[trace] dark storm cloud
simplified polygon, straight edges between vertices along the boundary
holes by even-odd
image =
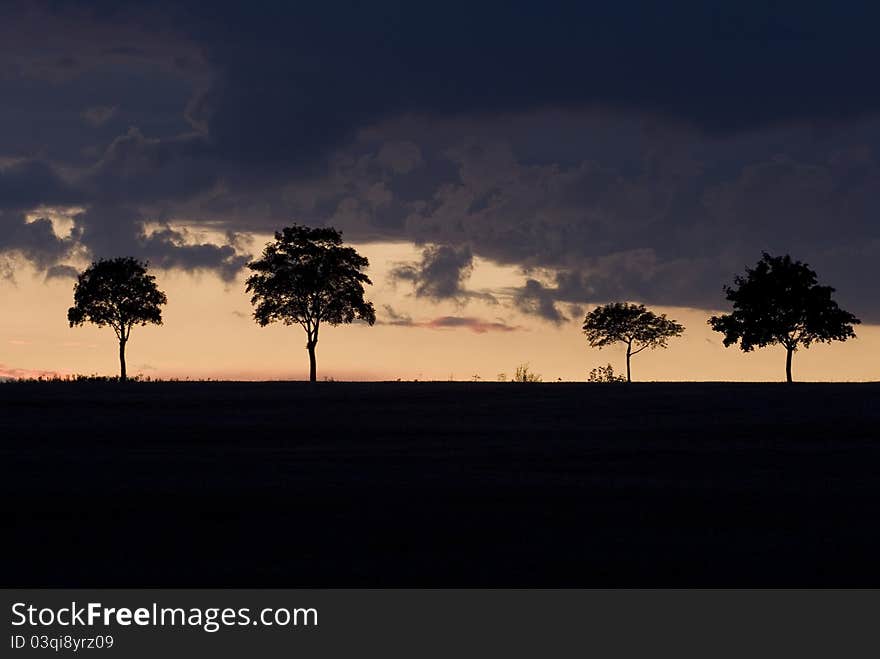
[[[23,160],[11,162],[5,166],[0,165],[0,252],[21,254],[39,267],[46,268],[68,255],[75,246],[76,235],[63,238],[56,235],[51,219],[45,217],[37,217],[29,221],[27,211],[47,205],[76,203],[82,196],[50,164],[40,160]]]
[[[765,249],[809,261],[861,317],[880,320],[873,284],[880,274],[880,166],[880,89],[870,76],[880,50],[874,31],[880,8],[866,3],[651,2],[628,0],[612,3],[446,3],[433,9],[420,3],[216,3],[162,2],[6,3],[0,11],[0,250],[23,253],[43,267],[59,265],[75,247],[97,256],[129,253],[169,267],[211,269],[230,279],[244,265],[249,247],[234,238],[210,244],[181,225],[209,226],[233,233],[266,232],[291,221],[336,225],[351,241],[402,240],[433,246],[422,260],[397,271],[425,299],[472,299],[464,285],[476,256],[523,269],[523,286],[507,292],[515,307],[553,322],[575,318],[571,305],[621,298],[705,307],[721,305],[721,286]],[[28,223],[25,216],[46,205],[83,207],[70,237],[55,236],[47,220]]]
[[[536,315],[554,323],[560,323],[568,319],[558,310],[556,304],[558,297],[557,292],[544,287],[538,280],[528,279],[523,287],[513,291],[513,297],[516,307],[528,314]]]
[[[217,180],[217,165],[206,156],[206,137],[198,132],[173,132],[161,137],[147,137],[135,126],[120,135],[112,136],[106,146],[68,150],[54,163],[41,159],[10,158],[6,166],[0,158],[0,250],[18,252],[43,269],[66,257],[75,247],[83,247],[93,256],[112,256],[123,254],[144,258],[164,267],[216,270],[225,280],[233,277],[247,259],[230,245],[190,244],[179,230],[144,234],[144,223],[162,220],[173,204],[192,199],[212,188]],[[93,51],[88,43],[81,45],[90,55],[78,70],[69,74],[74,81],[49,79],[49,90],[57,86],[62,99],[79,80],[89,87],[88,71],[110,64],[120,66],[150,54],[144,51]],[[67,121],[85,120],[99,128],[116,116],[116,106],[96,106],[76,115],[72,112],[59,122],[53,114],[43,119],[41,105],[24,127],[33,130],[48,125],[50,135]],[[77,215],[75,234],[62,238],[55,234],[49,219],[26,223],[25,212],[47,206],[80,206],[86,209]],[[33,144],[29,149],[52,152],[59,147],[59,141]],[[162,116],[165,100],[160,96],[157,102],[149,102],[153,118]],[[110,74],[108,83],[124,96],[129,90],[115,86],[118,76]],[[67,133],[81,137],[83,129],[78,121]],[[12,104],[29,102],[29,97],[12,95]],[[22,68],[21,76],[34,75],[29,67]],[[187,127],[177,107],[179,127]],[[159,64],[167,55],[153,52]],[[89,151],[92,156],[82,159],[82,151]],[[80,46],[74,39],[70,48]]]
[[[107,122],[116,114],[118,107],[116,106],[94,106],[84,110],[81,115],[84,121],[95,126],[100,126]]]
[[[184,37],[155,12],[117,6],[111,9],[83,5],[52,11],[38,3],[12,3],[0,8],[0,92],[4,99],[0,119],[0,250],[22,254],[41,268],[50,268],[76,248],[94,256],[133,255],[167,267],[216,270],[224,279],[232,277],[246,259],[231,246],[192,242],[179,231],[145,233],[145,223],[163,221],[176,205],[199,196],[217,184],[218,164],[206,155],[207,139],[187,114],[198,115],[196,104],[210,77],[201,47]],[[76,231],[69,237],[57,237],[49,220],[25,221],[25,214],[44,206],[85,208],[76,218]]]
[[[167,228],[142,237],[140,247],[144,258],[151,259],[154,264],[162,268],[178,268],[189,271],[202,269],[215,271],[224,280],[231,281],[250,259],[248,255],[238,254],[233,246],[208,243],[192,244],[188,242],[185,233]]]
[[[159,268],[178,268],[189,271],[212,270],[225,280],[232,280],[250,258],[236,249],[238,242],[234,236],[227,236],[227,244],[221,245],[205,242],[183,230],[177,230],[165,225],[147,230],[147,218],[126,206],[94,205],[86,211],[76,216],[76,225],[81,234],[81,243],[86,245],[94,256],[108,258],[121,253],[145,260]]]
[[[61,177],[55,168],[49,163],[36,159],[13,161],[4,167],[0,162],[0,210],[29,208],[43,204],[56,204],[75,203],[83,195]]]
[[[57,237],[51,221],[47,218],[39,218],[29,222],[23,215],[11,216],[6,212],[0,218],[0,251],[19,253],[41,268],[46,268],[69,255],[75,245],[74,240]]]
[[[415,295],[437,300],[466,298],[469,293],[463,288],[473,269],[473,254],[467,245],[459,247],[448,245],[434,245],[424,248],[420,262],[399,265],[391,271],[390,276],[393,281],[404,281],[412,283]]]
[[[79,272],[75,267],[68,265],[60,264],[49,267],[46,272],[46,279],[74,279],[78,276]]]
[[[116,138],[112,141],[100,159],[87,173],[82,182],[83,186],[91,192],[92,197],[106,203],[152,203],[158,201],[168,202],[180,199],[187,199],[211,188],[217,182],[217,174],[210,161],[206,161],[208,146],[206,137],[198,133],[184,134],[164,139],[152,139],[145,137],[138,128],[132,127],[127,133]]]
[[[361,128],[387,117],[409,113],[439,115],[525,111],[539,108],[599,106],[657,113],[713,131],[739,130],[794,119],[833,119],[875,112],[880,106],[880,91],[865,78],[866,66],[880,54],[873,30],[880,11],[868,3],[840,3],[831,11],[820,3],[711,2],[692,0],[671,6],[645,1],[626,0],[614,3],[452,2],[434,11],[420,4],[392,2],[246,4],[217,2],[206,12],[203,3],[82,3],[89,9],[50,12],[49,28],[72,22],[61,43],[77,47],[27,48],[25,62],[50,62],[63,73],[110,60],[132,63],[151,62],[176,76],[198,70],[201,83],[189,110],[209,127],[221,157],[261,168],[261,175],[293,166],[314,167],[317,156],[352,139]],[[126,30],[131,39],[99,47],[93,42],[113,28]],[[90,40],[85,46],[75,41],[77,33]]]
[[[213,93],[211,129],[225,155],[255,164],[307,164],[328,147],[344,144],[363,126],[388,116],[404,113],[447,114],[522,111],[551,106],[570,107],[593,105],[654,112],[713,131],[731,131],[797,118],[841,118],[872,112],[880,106],[880,92],[865,79],[866,65],[880,53],[872,28],[880,10],[867,3],[841,3],[832,10],[817,2],[681,2],[674,5],[626,0],[614,3],[452,2],[432,10],[422,4],[390,2],[258,6],[229,3],[214,4],[210,17],[198,9],[177,9],[178,21],[194,39],[204,44],[220,80]]]
[[[810,126],[797,126],[718,140],[654,124],[629,126],[626,120],[584,114],[573,127],[583,133],[598,129],[607,135],[635,134],[638,145],[630,148],[623,139],[615,152],[600,150],[591,139],[583,140],[584,161],[564,164],[530,156],[530,146],[522,137],[521,122],[511,122],[505,138],[492,135],[446,151],[459,165],[459,182],[439,187],[431,202],[413,211],[406,223],[411,236],[426,243],[467,242],[480,257],[523,267],[527,275],[534,268],[551,271],[513,294],[519,308],[558,323],[566,315],[554,305],[633,298],[651,303],[716,308],[723,304],[722,285],[759,257],[762,250],[796,253],[816,267],[821,278],[840,289],[840,298],[868,318],[880,315],[870,292],[880,249],[880,202],[874,192],[880,185],[880,121],[864,121],[820,135]]]

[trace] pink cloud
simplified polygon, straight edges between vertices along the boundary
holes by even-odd
[[[418,326],[436,329],[457,328],[463,328],[468,329],[476,333],[484,333],[492,331],[507,332],[516,331],[522,329],[518,326],[512,326],[500,321],[489,321],[474,317],[443,316],[427,321],[417,323]]]

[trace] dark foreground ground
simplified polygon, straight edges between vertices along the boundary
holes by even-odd
[[[2,586],[463,586],[880,585],[880,385],[662,384],[621,385],[543,384],[142,383],[128,384],[0,384],[0,459],[2,463]]]

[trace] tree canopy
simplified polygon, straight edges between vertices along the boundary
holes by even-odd
[[[585,316],[583,330],[591,347],[601,348],[616,343],[622,343],[626,345],[627,382],[631,381],[630,358],[646,349],[666,348],[670,338],[680,336],[685,328],[675,321],[667,318],[665,314],[656,314],[641,304],[615,302],[597,307]]]
[[[761,259],[754,268],[747,268],[744,276],[736,276],[733,287],[725,286],[726,299],[732,303],[732,313],[711,317],[708,321],[711,327],[724,335],[723,344],[729,346],[737,343],[745,353],[757,347],[779,344],[786,348],[786,380],[792,382],[791,365],[792,355],[800,345],[807,349],[813,342],[843,341],[855,337],[854,326],[862,322],[852,314],[840,308],[832,298],[834,287],[818,285],[817,274],[805,263],[793,260],[789,255],[776,257],[764,252]]]
[[[343,246],[341,232],[331,227],[317,228],[295,225],[275,233],[275,240],[266,245],[260,258],[247,265],[254,273],[246,281],[246,290],[252,294],[251,302],[254,307],[254,318],[261,327],[277,321],[288,325],[299,324],[307,334],[307,347],[310,359],[310,381],[316,381],[315,349],[322,324],[336,325],[353,323],[357,318],[371,325],[375,323],[375,311],[371,302],[366,301],[364,285],[373,283],[363,271],[370,263],[352,247]]]
[[[79,326],[89,322],[100,327],[109,326],[113,329],[119,342],[120,380],[126,380],[125,347],[134,325],[162,324],[161,306],[167,303],[167,297],[156,285],[154,276],[148,273],[148,264],[129,257],[101,259],[94,262],[79,275],[74,288],[74,305],[70,307],[67,314],[70,327]]]

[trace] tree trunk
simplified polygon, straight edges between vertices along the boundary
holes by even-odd
[[[792,374],[792,356],[794,351],[794,347],[787,347],[786,368],[786,379],[787,383],[793,383]]]
[[[125,356],[125,350],[126,340],[120,338],[119,345],[120,375],[120,381],[124,383],[127,379]]]
[[[316,353],[315,355],[316,342],[309,341],[307,344],[307,348],[309,353],[310,367],[310,371],[309,382],[316,382],[317,377],[316,374]]]
[[[626,368],[627,382],[630,383],[631,381],[631,369],[630,364],[631,352],[631,348],[632,344],[628,342],[627,346],[626,359]]]

